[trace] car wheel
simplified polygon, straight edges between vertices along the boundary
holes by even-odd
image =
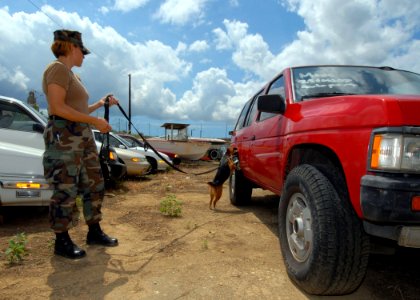
[[[244,205],[249,203],[251,199],[252,191],[252,184],[243,174],[240,170],[235,170],[230,177],[229,182],[229,193],[230,201],[233,205],[238,206]]]
[[[288,176],[280,199],[278,215],[279,227],[279,237],[281,249],[289,277],[302,289],[309,294],[326,295],[338,295],[350,293],[357,289],[363,280],[366,272],[369,252],[369,242],[360,222],[348,201],[344,197],[340,197],[328,179],[322,173],[312,166],[308,165],[301,165],[292,170]]]
[[[216,160],[220,158],[219,151],[216,149],[212,149],[209,151],[209,155],[207,156],[209,156],[211,160]]]

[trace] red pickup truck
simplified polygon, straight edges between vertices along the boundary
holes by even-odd
[[[259,91],[245,104],[232,133],[231,143],[237,154],[237,168],[231,176],[229,189],[231,204],[242,205],[250,201],[253,188],[261,188],[269,190],[280,196],[278,211],[279,240],[288,275],[298,286],[308,293],[322,295],[335,295],[351,293],[359,287],[364,278],[372,243],[386,240],[396,246],[420,248],[420,74],[386,67],[319,65],[287,68]]]

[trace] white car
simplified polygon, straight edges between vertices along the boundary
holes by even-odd
[[[29,105],[19,100],[12,98],[0,96],[0,156],[1,160],[0,167],[0,206],[39,205],[48,205],[52,194],[52,187],[50,187],[44,178],[44,171],[42,163],[43,154],[45,149],[43,137],[43,132],[47,122],[46,118]],[[118,155],[111,148],[110,157],[105,164],[101,158],[101,166],[103,171],[107,171],[104,175],[106,182],[111,182],[119,179],[126,173],[126,169],[125,165],[118,162]]]
[[[31,147],[21,146],[4,142],[0,142],[0,156],[2,160],[0,171],[0,206],[24,206],[28,205],[41,206],[46,206],[49,204],[53,191],[52,187],[47,183],[44,177],[42,162],[42,156],[44,151]]]
[[[44,147],[42,135],[43,129],[43,123],[42,116],[32,112],[33,108],[18,100],[11,98],[0,96],[0,155],[1,159],[0,170],[0,206],[48,205],[53,192],[52,186],[51,188],[44,178],[44,172],[42,162]]]
[[[134,149],[145,155],[149,162],[152,166],[152,172],[161,171],[167,171],[170,167],[165,161],[165,160],[171,163],[173,163],[170,157],[164,153],[158,151],[159,155],[156,154],[153,150],[145,148],[143,143],[136,138],[131,135],[127,134],[119,134],[114,136],[126,146],[130,148],[130,149]]]

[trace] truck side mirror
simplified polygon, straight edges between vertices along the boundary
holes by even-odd
[[[257,100],[258,102],[258,110],[262,112],[264,112],[282,114],[284,113],[286,108],[285,104],[285,100],[281,95],[275,94],[271,94],[267,95],[260,95]]]

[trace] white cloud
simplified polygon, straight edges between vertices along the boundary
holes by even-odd
[[[217,28],[213,30],[214,35],[215,33],[215,37],[216,49],[218,50],[222,50],[231,49],[233,46],[230,38],[226,32],[220,28]]]
[[[99,9],[103,14],[107,14],[110,10],[120,11],[125,13],[136,9],[145,5],[150,1],[148,0],[115,0],[114,5],[109,7],[105,6],[103,6]]]
[[[245,71],[256,75],[262,78],[267,79],[271,77],[275,71],[276,67],[271,64],[274,59],[273,55],[270,51],[268,45],[260,34],[248,34],[248,26],[246,23],[235,21],[224,20],[226,32],[219,28],[215,29],[213,32],[216,36],[216,49],[222,50],[226,49],[233,48],[232,61],[239,67]]]
[[[14,87],[18,89],[27,92],[28,88],[27,84],[30,80],[22,71],[20,66],[16,67],[13,71],[10,71],[6,68],[0,65],[0,81],[5,80],[11,83]]]
[[[189,50],[193,52],[202,52],[208,49],[209,47],[208,43],[204,40],[198,40],[194,42],[189,46]]]
[[[178,25],[184,25],[190,22],[200,22],[204,16],[204,8],[209,0],[166,0],[160,7],[156,13],[154,17],[160,19],[164,23],[168,23]]]
[[[133,88],[133,114],[142,114],[154,117],[160,117],[167,107],[176,105],[176,97],[165,85],[170,82],[176,82],[180,80],[191,72],[192,65],[178,57],[180,48],[187,47],[180,44],[176,50],[158,40],[150,40],[143,43],[131,43],[112,28],[102,26],[78,15],[77,13],[67,13],[44,5],[42,9],[49,17],[41,13],[22,13],[10,14],[6,8],[0,8],[0,33],[3,39],[0,45],[0,68],[1,72],[0,87],[4,95],[17,96],[17,89],[34,89],[41,93],[41,81],[43,71],[48,63],[55,59],[49,49],[53,39],[53,32],[58,26],[50,20],[60,20],[63,27],[78,30],[82,33],[84,44],[93,52],[85,58],[82,68],[73,68],[74,72],[80,75],[89,92],[91,101],[95,101],[102,96],[110,92],[124,99],[127,94],[128,80],[128,73],[132,74]]]
[[[299,31],[295,39],[288,44],[278,53],[272,53],[261,35],[248,33],[248,24],[234,20],[224,20],[225,29],[217,28],[213,30],[217,50],[227,50],[232,49],[232,61],[241,69],[267,80],[271,78],[286,66],[310,64],[332,64],[336,63],[382,65],[392,61],[394,67],[415,70],[420,69],[420,63],[418,59],[418,40],[414,39],[415,30],[419,30],[420,2],[413,2],[409,0],[399,1],[359,1],[323,0],[318,1],[306,0],[289,0],[283,2],[289,9],[302,17],[306,26],[305,30]]]
[[[229,79],[225,70],[217,68],[210,68],[199,73],[194,77],[192,89],[185,92],[174,107],[168,107],[167,113],[171,116],[183,116],[185,119],[193,117],[198,120],[233,120],[238,116],[245,100],[257,89],[261,88],[262,83],[256,82],[249,82],[245,84],[239,83],[235,83]]]
[[[289,44],[276,58],[276,62],[285,61],[293,64],[320,63],[340,63],[381,65],[392,57],[396,63],[395,67],[412,69],[414,63],[417,70],[420,66],[415,53],[406,53],[411,49],[410,44],[416,41],[413,39],[414,29],[418,30],[420,13],[420,2],[408,0],[398,1],[393,0],[381,1],[372,0],[366,1],[357,1],[323,0],[314,2],[309,0],[287,0],[286,3],[289,9],[297,13],[305,20],[306,29],[298,33],[298,39]],[[409,66],[398,59],[401,52],[412,57],[413,61]]]
[[[184,43],[182,42],[178,42],[178,44],[176,50],[177,53],[181,53],[186,51],[188,50],[188,46]]]
[[[40,58],[50,52],[49,49],[42,51],[36,51],[45,47],[49,47],[42,39],[47,37],[52,38],[52,32],[47,33],[40,31],[34,33],[31,29],[35,27],[42,28],[48,22],[48,18],[40,12],[29,15],[22,13],[9,14],[8,7],[0,8],[0,35],[2,38],[0,45],[0,84],[5,83],[15,91],[11,96],[21,93],[29,89],[38,88],[38,84],[34,84],[33,77],[41,78],[44,66],[39,65]],[[0,90],[3,95],[8,91],[0,86]],[[35,63],[35,69],[30,70]]]
[[[420,2],[408,0],[357,0],[344,2],[340,0],[284,0],[283,5],[303,19],[305,27],[276,53],[260,33],[254,32],[252,27],[240,20],[224,20],[223,25],[213,30],[214,40],[210,44],[220,51],[214,56],[210,54],[203,59],[202,64],[212,62],[213,66],[204,71],[200,65],[200,73],[192,74],[192,62],[185,60],[185,53],[189,51],[210,51],[209,43],[204,40],[197,40],[190,44],[175,40],[176,48],[158,40],[145,40],[140,43],[129,41],[113,28],[101,25],[86,17],[45,6],[41,8],[49,17],[41,12],[31,13],[11,13],[7,7],[0,8],[0,91],[7,96],[14,96],[25,90],[34,89],[40,92],[42,74],[45,67],[54,58],[49,49],[57,23],[51,20],[59,20],[60,26],[82,31],[85,45],[93,52],[86,57],[83,68],[73,70],[80,74],[93,101],[111,91],[119,97],[124,108],[128,94],[128,74],[132,74],[132,114],[160,119],[219,120],[230,121],[236,118],[245,101],[286,66],[322,63],[339,63],[384,65],[416,71],[420,70],[420,42],[418,38],[420,13]],[[182,25],[203,21],[203,11],[210,0],[166,0],[154,16],[164,23]],[[102,8],[104,12],[111,9],[127,11],[146,5],[145,1],[115,1],[114,6]],[[241,71],[242,80],[235,81],[230,78],[233,74],[227,74],[233,69]],[[176,87],[183,86],[190,79],[193,85],[185,90],[177,91]],[[222,51],[231,54],[231,61],[224,60]],[[237,1],[226,2],[234,6]]]

